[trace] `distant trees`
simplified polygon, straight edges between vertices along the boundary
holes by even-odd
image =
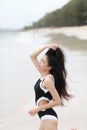
[[[33,23],[32,26],[28,27],[30,26],[27,26],[27,30],[29,27],[29,29],[33,28],[48,27],[53,27],[68,26],[77,26],[87,24],[87,0],[72,0],[66,5],[62,7],[64,8],[56,10],[50,13],[48,13],[42,18],[38,21]]]

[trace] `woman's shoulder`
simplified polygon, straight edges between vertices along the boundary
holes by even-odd
[[[54,76],[52,74],[48,74],[45,79],[49,80],[53,80],[54,82]]]
[[[50,76],[46,76],[43,82],[43,86],[49,91],[50,91],[50,89],[54,88],[55,84],[53,76],[49,75]]]
[[[48,74],[44,79],[43,82],[44,80],[44,84],[50,84],[54,83],[54,78],[52,74]]]

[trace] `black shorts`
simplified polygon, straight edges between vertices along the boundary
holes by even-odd
[[[58,117],[55,111],[51,108],[49,109],[47,109],[43,111],[38,112],[38,115],[41,120],[50,119],[58,120],[56,119],[58,119]]]

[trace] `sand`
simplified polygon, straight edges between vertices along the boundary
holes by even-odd
[[[33,31],[38,31],[40,33],[49,34],[47,33],[61,34],[61,33],[66,35],[67,36],[73,36],[83,40],[87,40],[87,26],[77,26],[73,27],[67,27],[53,28],[54,27],[50,28],[41,28]]]

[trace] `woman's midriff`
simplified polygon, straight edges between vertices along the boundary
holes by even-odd
[[[38,106],[44,105],[49,103],[49,101],[42,99],[43,100],[39,101]]]

